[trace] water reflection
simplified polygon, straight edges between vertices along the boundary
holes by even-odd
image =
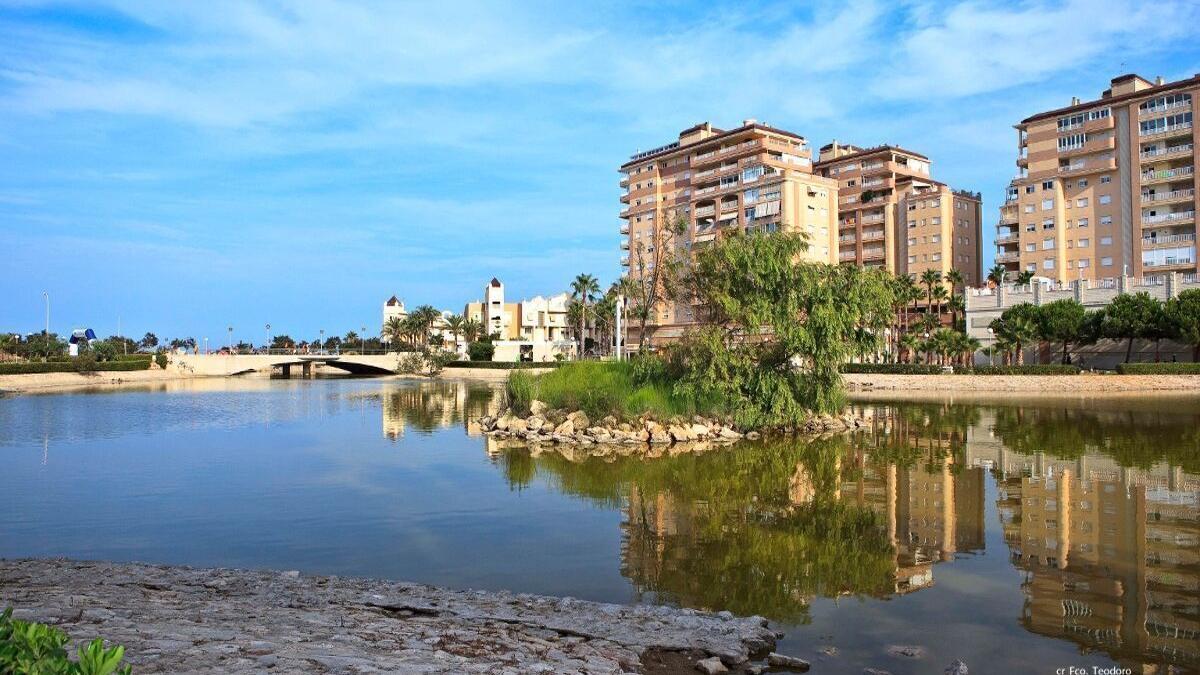
[[[497,413],[502,397],[497,389],[484,383],[476,383],[445,381],[422,382],[419,386],[403,386],[363,395],[366,399],[380,400],[383,435],[393,442],[402,437],[409,428],[426,434],[444,427],[463,426],[471,436],[480,435],[480,429],[474,421],[485,415]]]

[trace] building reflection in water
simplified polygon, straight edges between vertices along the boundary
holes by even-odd
[[[1013,566],[1024,571],[1022,623],[1028,630],[1103,651],[1123,663],[1197,665],[1200,634],[1200,479],[1196,476],[1199,415],[1105,413],[1076,408],[1048,413],[939,404],[881,408],[872,428],[852,438],[748,444],[706,453],[682,453],[650,460],[610,454],[585,458],[489,441],[488,448],[513,484],[524,485],[542,475],[557,489],[624,510],[621,571],[648,600],[768,616],[777,620],[804,623],[812,598],[849,595],[883,597],[918,591],[935,584],[937,566],[984,550],[988,485],[994,483],[997,509]]]
[[[443,428],[462,425],[469,436],[478,436],[482,433],[475,420],[482,416],[497,413],[503,396],[495,387],[487,384],[456,381],[435,381],[411,382],[399,387],[383,390],[379,395],[382,414],[382,430],[385,437],[394,441],[402,437],[410,429],[423,433],[427,433]]]

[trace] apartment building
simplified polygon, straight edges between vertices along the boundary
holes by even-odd
[[[892,145],[863,148],[834,141],[821,148],[815,171],[838,182],[838,261],[885,269],[893,273],[917,277],[927,269],[934,269],[943,275],[952,268],[960,270],[967,284],[977,283],[981,277],[981,199],[978,193],[954,190],[930,177],[931,163],[927,156]]]
[[[997,260],[1013,275],[1025,270],[1063,283],[1079,279],[1112,281],[1121,277],[1153,277],[1172,270],[1194,275],[1197,269],[1195,204],[1197,156],[1193,123],[1193,97],[1200,93],[1200,75],[1176,82],[1151,81],[1133,74],[1116,77],[1098,99],[1086,102],[1074,98],[1069,106],[1033,115],[1017,124],[1018,174],[1010,183],[996,229]]]
[[[494,277],[485,287],[483,300],[469,302],[465,305],[463,317],[478,323],[487,334],[501,340],[517,340],[520,335],[520,304],[505,302],[504,284]]]
[[[719,129],[706,122],[681,131],[676,142],[635,154],[620,169],[622,176],[622,264],[632,278],[640,278],[653,270],[653,249],[663,241],[659,234],[666,223],[682,217],[687,223],[686,233],[674,244],[695,251],[732,232],[790,232],[806,234],[809,241],[808,260],[835,263],[837,248],[835,217],[837,210],[837,184],[833,180],[814,174],[809,146],[803,137],[750,119],[732,130]],[[695,319],[689,306],[663,304],[649,323],[656,327],[656,339],[676,336]]]
[[[495,350],[493,361],[551,361],[559,355],[566,357],[574,354],[576,343],[569,333],[568,314],[570,295],[566,292],[547,297],[539,296],[518,302],[506,302],[504,284],[494,277],[485,287],[483,300],[465,304],[463,316],[479,323],[494,340]]]

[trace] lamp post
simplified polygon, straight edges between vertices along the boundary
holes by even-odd
[[[360,332],[360,345],[361,343],[360,351],[365,354],[365,335],[366,327],[361,325]]]
[[[616,350],[617,360],[620,361],[624,358],[623,350],[622,329],[623,331],[622,320],[622,313],[624,302],[624,295],[620,293],[617,297],[614,310],[615,318],[615,324],[616,330],[614,331],[616,343]]]
[[[267,323],[265,326],[266,335],[265,336],[264,349],[269,353],[271,346],[270,332],[271,328],[271,324]]]
[[[50,347],[49,345],[50,337],[50,301],[48,292],[44,291],[43,293],[45,304],[45,327],[44,334],[45,358],[48,359]]]
[[[228,344],[227,345],[230,355],[232,355],[233,350],[232,349],[232,333],[233,329],[232,325],[227,327],[227,332],[228,336],[227,340]]]
[[[325,332],[323,328],[319,330],[320,338],[320,346],[319,353],[325,354],[325,345],[324,336]]]
[[[209,355],[209,350],[208,343],[209,339],[208,337],[204,337],[203,339],[204,343],[204,351],[205,355]]]

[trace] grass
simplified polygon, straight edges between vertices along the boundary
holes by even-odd
[[[634,376],[634,368],[630,362],[575,362],[566,364],[552,372],[537,376],[521,371],[510,372],[507,385],[508,404],[517,414],[528,414],[532,400],[539,400],[554,408],[584,411],[591,419],[599,419],[609,415],[622,419],[631,419],[643,414],[649,414],[659,419],[665,419],[676,415],[713,414],[718,411],[716,406],[697,406],[691,401],[674,393],[671,382],[660,380],[639,383]]]

